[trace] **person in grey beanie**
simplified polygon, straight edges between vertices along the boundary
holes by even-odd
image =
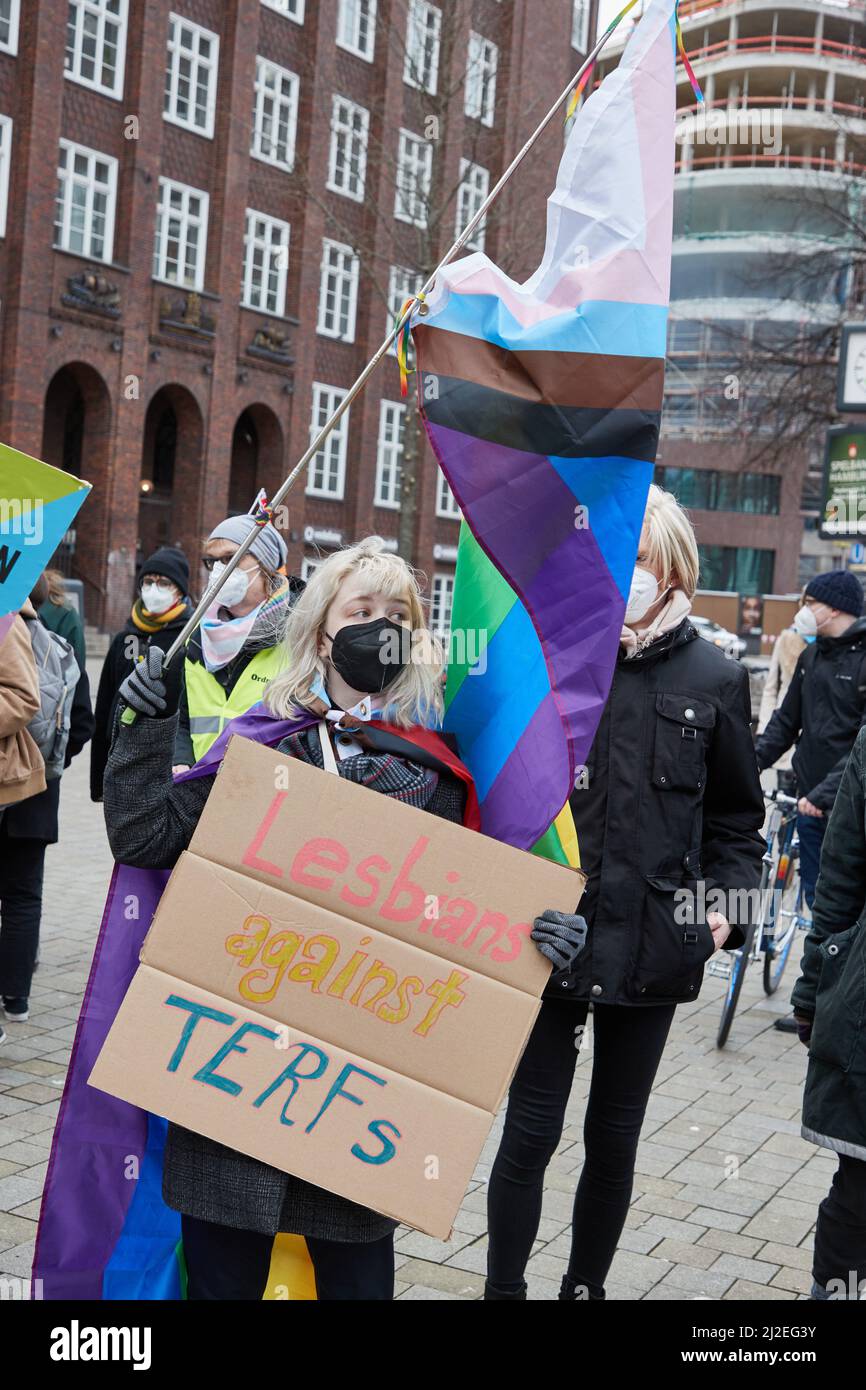
[[[281,637],[289,609],[303,586],[299,580],[286,577],[287,545],[273,524],[259,525],[252,515],[236,515],[223,520],[210,534],[201,557],[208,585],[217,577],[252,529],[257,533],[247,553],[229,577],[200,626],[188,642],[178,700],[179,723],[175,748],[175,772],[187,768],[205,754],[229,720],[256,704],[268,683],[283,669],[284,653]]]
[[[796,781],[801,882],[808,907],[813,906],[825,831],[848,758],[861,727],[866,723],[866,621],[863,617],[863,591],[856,575],[840,570],[817,575],[806,586],[803,605],[795,616],[793,626],[808,643],[799,658],[786,697],[755,744],[759,766],[763,771],[794,745],[792,768]],[[797,1032],[797,1015],[777,1020],[780,1031]]]

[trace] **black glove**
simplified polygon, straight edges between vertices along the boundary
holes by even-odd
[[[141,659],[119,687],[119,695],[126,705],[141,715],[153,718],[164,718],[175,712],[168,709],[167,689],[163,676],[164,653],[158,646],[150,645]]]
[[[797,1027],[798,1038],[800,1042],[808,1048],[810,1042],[814,1020],[813,1016],[798,1013],[795,1009],[794,1016]]]
[[[531,937],[541,951],[552,963],[556,970],[569,969],[585,946],[588,927],[583,916],[548,909],[534,921]]]

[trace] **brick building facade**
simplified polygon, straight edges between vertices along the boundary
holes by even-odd
[[[0,439],[90,480],[94,490],[79,518],[68,569],[84,581],[89,620],[113,629],[128,613],[137,556],[162,543],[179,543],[194,559],[204,536],[227,511],[246,510],[260,487],[272,492],[309,445],[314,409],[323,417],[383,340],[392,299],[448,245],[581,60],[592,30],[596,0],[359,0],[0,0]],[[400,543],[427,575],[437,624],[446,622],[459,521],[425,441],[413,472],[413,507],[400,518],[398,465],[403,418],[396,361],[389,356],[349,414],[348,425],[289,495],[286,532],[293,572],[305,572],[327,548],[375,532]],[[519,279],[534,269],[544,242],[544,208],[561,151],[561,124],[555,123],[524,166],[486,230],[485,251]]]

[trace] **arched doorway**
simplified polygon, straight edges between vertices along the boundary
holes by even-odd
[[[69,577],[81,579],[85,586],[85,610],[88,621],[100,621],[106,593],[106,560],[109,547],[108,498],[109,451],[111,426],[111,403],[108,388],[102,376],[90,364],[73,361],[59,369],[49,383],[45,394],[41,456],[43,461],[92,483],[92,491],[74,525],[52,558],[51,565]]]
[[[228,504],[229,514],[247,512],[263,487],[270,499],[283,480],[284,468],[283,431],[275,414],[266,405],[254,404],[245,409],[238,418],[233,432]]]
[[[191,558],[198,544],[203,428],[201,409],[189,391],[179,385],[167,385],[158,390],[150,402],[145,419],[139,506],[137,563],[164,545],[180,546]]]

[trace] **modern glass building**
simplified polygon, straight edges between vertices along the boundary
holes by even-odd
[[[775,404],[799,338],[848,318],[864,317],[863,288],[850,263],[866,259],[866,27],[863,4],[825,0],[680,0],[685,45],[706,99],[699,107],[683,68],[679,68],[673,259],[665,409],[658,477],[693,510],[702,549],[702,587],[753,592],[792,592],[811,572],[843,562],[843,552],[815,535],[824,439],[822,423],[768,456],[767,439],[778,428]],[[812,375],[812,389],[834,396],[832,361]],[[606,56],[602,71],[618,60],[625,34]]]

